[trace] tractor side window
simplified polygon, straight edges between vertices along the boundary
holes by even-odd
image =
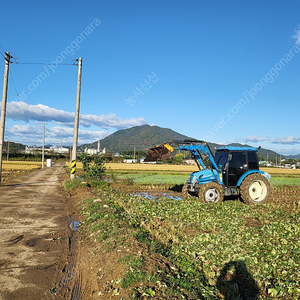
[[[252,169],[258,170],[259,168],[258,160],[257,155],[255,151],[249,151],[248,154],[248,166],[249,170],[254,170]]]
[[[230,162],[230,166],[233,167],[239,167],[247,164],[246,157],[246,153],[244,152],[231,152],[232,156],[232,160]]]

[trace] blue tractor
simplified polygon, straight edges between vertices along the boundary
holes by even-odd
[[[225,196],[238,196],[247,204],[259,204],[265,202],[271,194],[271,189],[269,181],[271,176],[267,173],[259,170],[259,166],[257,152],[259,149],[252,147],[237,147],[229,146],[221,147],[216,150],[214,156],[207,142],[195,140],[186,140],[182,141],[175,141],[168,143],[149,149],[148,154],[145,161],[151,161],[152,154],[156,153],[155,159],[158,160],[157,151],[158,147],[165,148],[170,152],[177,150],[189,151],[198,166],[199,170],[190,174],[189,178],[185,182],[182,191],[184,198],[190,195],[199,197],[201,202],[208,203],[215,203],[223,200]]]

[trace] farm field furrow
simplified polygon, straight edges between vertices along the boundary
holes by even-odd
[[[300,295],[300,277],[298,270],[300,263],[298,254],[300,245],[300,210],[299,187],[286,186],[274,187],[273,197],[263,204],[253,207],[237,201],[229,201],[213,204],[201,204],[195,196],[185,200],[172,200],[163,196],[151,198],[147,197],[132,196],[133,189],[138,189],[138,185],[133,184],[130,188],[130,194],[113,189],[107,190],[103,189],[97,190],[97,197],[107,202],[110,206],[117,205],[122,207],[126,213],[125,220],[144,230],[143,236],[149,236],[167,250],[168,256],[171,260],[181,279],[177,281],[181,286],[179,294],[190,295],[187,299],[216,299],[220,298],[231,299],[298,299]],[[95,229],[98,221],[96,204],[93,204],[94,215],[88,214],[90,220],[95,220],[90,224]],[[152,289],[158,293],[165,291],[159,284],[153,283]],[[187,287],[188,274],[193,274],[193,279]],[[98,231],[99,236],[103,236],[104,232]],[[101,201],[99,208],[104,206]]]

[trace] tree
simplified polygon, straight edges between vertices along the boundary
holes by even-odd
[[[106,169],[104,165],[104,159],[98,155],[90,156],[85,153],[81,153],[79,157],[83,164],[83,169],[85,173],[85,178],[89,178],[93,180],[100,181]]]
[[[179,153],[175,155],[175,161],[180,164],[181,164],[184,158],[184,155],[181,153]]]
[[[91,161],[91,157],[85,153],[81,153],[79,156],[79,158],[83,165],[83,169],[85,172],[88,171],[89,164]]]
[[[94,180],[98,181],[101,180],[104,173],[106,169],[104,165],[104,161],[100,156],[96,155],[92,157],[91,161],[88,165],[88,169],[86,173],[87,177],[89,177]]]

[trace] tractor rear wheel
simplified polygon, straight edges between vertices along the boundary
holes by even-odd
[[[243,181],[240,187],[240,195],[243,201],[247,204],[260,204],[266,201],[270,195],[271,193],[271,187],[269,181],[262,175],[258,173],[254,173],[247,176]]]
[[[220,201],[223,201],[224,195],[223,190],[221,186],[215,182],[209,182],[211,183],[204,184],[199,190],[198,196],[200,201],[203,203],[216,203]]]

